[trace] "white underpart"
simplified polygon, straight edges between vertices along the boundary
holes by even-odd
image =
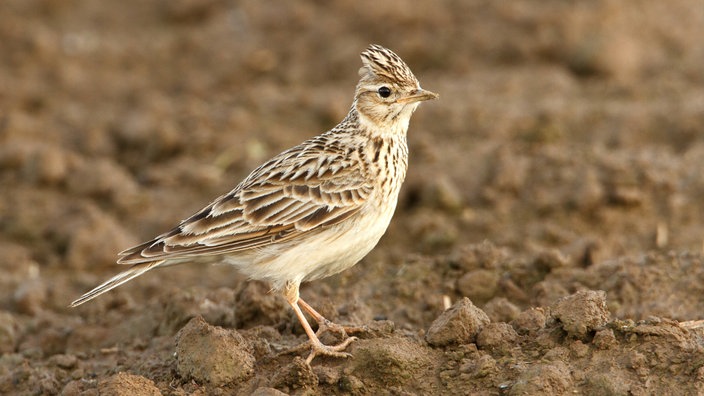
[[[393,196],[388,204],[381,207],[367,205],[363,210],[368,211],[339,224],[322,230],[306,239],[305,243],[276,244],[261,248],[251,254],[225,257],[225,262],[234,265],[240,271],[252,279],[265,280],[271,282],[274,289],[281,289],[286,281],[298,283],[322,278],[336,274],[354,265],[367,255],[376,245],[386,230],[394,213],[398,196]]]

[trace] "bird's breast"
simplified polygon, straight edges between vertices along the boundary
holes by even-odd
[[[408,163],[408,151],[405,136],[390,137],[371,139],[369,148],[371,152],[369,168],[374,175],[378,199],[383,201],[396,200],[400,191],[402,184],[405,179]]]

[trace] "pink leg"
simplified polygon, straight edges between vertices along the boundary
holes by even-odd
[[[300,300],[299,295],[299,285],[296,283],[287,283],[286,287],[283,294],[289,304],[293,309],[310,341],[311,348],[311,352],[307,358],[306,363],[310,364],[316,355],[324,355],[336,357],[351,357],[349,353],[343,352],[349,344],[357,339],[356,337],[350,337],[346,339],[340,344],[333,346],[324,345],[313,331],[311,327],[300,308],[299,305]],[[325,319],[322,316],[313,310],[317,314],[312,316]],[[304,307],[312,308],[304,303]]]
[[[318,324],[318,330],[315,334],[319,335],[328,330],[341,334],[343,338],[347,338],[347,333],[359,333],[365,331],[365,328],[360,326],[345,326],[334,323],[324,317],[307,303],[299,297],[298,302],[299,306],[313,318]]]

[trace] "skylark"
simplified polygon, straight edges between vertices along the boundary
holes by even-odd
[[[437,94],[423,89],[405,62],[393,52],[378,45],[370,45],[361,55],[363,64],[350,111],[336,127],[274,157],[256,169],[240,184],[170,230],[149,241],[121,252],[117,263],[131,266],[72,302],[74,308],[152,269],[172,264],[193,261],[204,256],[214,256],[234,266],[249,278],[269,281],[274,289],[281,292],[296,314],[310,341],[311,352],[306,360],[309,364],[316,355],[343,357],[350,356],[344,351],[355,338],[347,336],[339,345],[323,345],[304,316],[304,310],[319,323],[318,334],[325,329],[341,330],[342,326],[331,323],[299,297],[299,285],[303,282],[324,278],[348,269],[362,259],[377,243],[388,227],[397,204],[398,195],[406,174],[408,157],[407,134],[410,119],[420,102],[437,98]]]

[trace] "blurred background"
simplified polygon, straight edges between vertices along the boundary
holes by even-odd
[[[580,288],[602,286],[612,274],[604,271],[554,286],[549,277],[555,266],[562,268],[561,277],[605,263],[628,262],[649,255],[699,254],[704,247],[704,45],[704,9],[699,1],[457,1],[415,2],[410,0],[302,2],[195,0],[101,2],[88,0],[0,1],[0,272],[0,311],[6,318],[5,352],[29,348],[23,342],[42,344],[42,336],[27,330],[30,323],[61,330],[90,320],[110,328],[104,312],[114,307],[135,310],[160,296],[185,289],[231,288],[239,294],[243,280],[227,268],[185,267],[151,274],[100,299],[88,311],[67,310],[67,303],[119,269],[114,263],[117,252],[166,230],[235,185],[262,161],[335,125],[348,112],[361,64],[358,54],[372,42],[389,47],[408,63],[424,87],[440,94],[440,100],[423,104],[413,117],[409,133],[410,167],[396,216],[378,248],[357,267],[303,291],[341,301],[359,297],[372,307],[366,317],[388,317],[409,327],[426,326],[438,313],[414,313],[442,307],[442,295],[472,297],[476,304],[488,303],[498,296],[521,308],[546,303]],[[670,302],[654,297],[650,307],[617,304],[612,312],[639,317],[655,314],[692,319],[702,308],[697,300]],[[682,272],[680,277],[666,286],[691,296],[700,273]],[[455,272],[457,263],[479,246],[505,259],[480,260]],[[383,292],[424,303],[403,309],[372,300]],[[89,336],[64,336],[57,350],[78,349]],[[638,291],[658,276],[637,279],[622,274]],[[481,274],[460,284],[455,280],[481,267]],[[419,297],[403,287],[419,286],[428,292]],[[487,281],[495,287],[472,296]],[[52,355],[43,349],[36,359]]]

